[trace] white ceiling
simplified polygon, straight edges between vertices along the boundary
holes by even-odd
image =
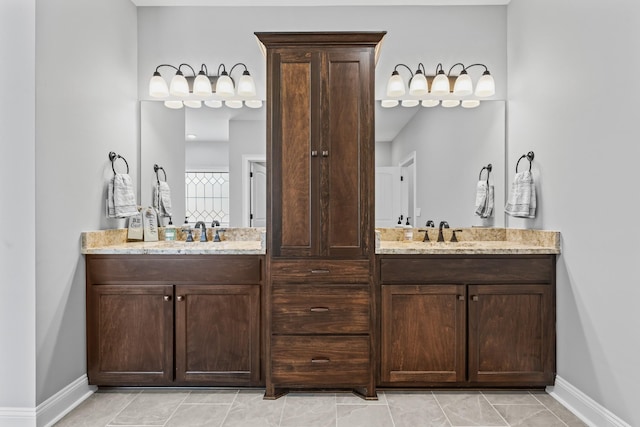
[[[131,0],[137,6],[249,6],[472,6],[495,5],[507,5],[511,0]]]

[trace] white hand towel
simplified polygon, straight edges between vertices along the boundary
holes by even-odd
[[[153,193],[153,206],[157,211],[160,216],[172,216],[172,206],[171,201],[170,188],[166,182],[163,181],[158,183],[154,186]]]
[[[512,184],[509,198],[505,208],[505,212],[510,215],[516,217],[535,218],[536,204],[536,197],[535,184],[533,180],[533,177],[530,171],[526,171],[516,173]]]
[[[479,181],[477,185],[476,197],[475,210],[475,214],[483,218],[488,218],[492,216],[494,208],[494,185],[489,185],[487,181]]]
[[[108,216],[111,218],[123,218],[138,214],[132,180],[128,174],[118,174],[116,173],[109,183],[108,190]]]

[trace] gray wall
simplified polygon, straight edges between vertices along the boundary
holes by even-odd
[[[262,99],[265,95],[266,62],[260,51],[253,33],[257,31],[389,31],[383,42],[380,58],[377,66],[376,99],[383,97],[387,80],[397,63],[404,63],[414,68],[421,61],[428,71],[434,71],[438,61],[448,68],[458,61],[467,64],[478,62],[487,63],[496,82],[496,99],[505,99],[506,92],[506,6],[457,7],[250,7],[143,7],[138,9],[139,45],[138,87],[140,99],[149,99],[148,83],[157,65],[164,63],[177,64],[184,62],[197,66],[205,62],[211,71],[223,63],[228,66],[238,62],[245,62],[255,79]],[[478,78],[483,69],[477,67],[468,72],[474,77]],[[160,70],[167,81],[171,75],[168,67]],[[404,70],[404,79],[409,79],[408,71]]]
[[[508,219],[509,226],[561,230],[563,250],[557,265],[558,375],[629,424],[640,426],[638,344],[640,287],[638,283],[637,263],[640,258],[638,215],[640,196],[637,186],[640,131],[638,126],[640,82],[636,79],[616,79],[613,75],[636,76],[640,69],[640,4],[635,0],[597,1],[593,0],[513,0],[508,8],[509,101],[508,106],[509,171],[513,169],[519,156],[532,149],[536,155],[533,165],[540,203],[536,220]],[[613,425],[601,420],[597,425]]]
[[[416,151],[416,207],[421,208],[421,216],[415,219],[414,224],[421,226],[428,220],[434,220],[436,225],[442,220],[447,221],[451,227],[468,227],[472,225],[489,226],[504,226],[504,206],[505,170],[504,163],[505,141],[505,103],[501,101],[483,102],[475,109],[453,108],[421,108],[392,143],[392,165],[396,166],[412,152]],[[482,219],[474,214],[476,189],[480,169],[491,162],[493,168],[489,182],[494,185],[495,203],[493,218]],[[485,171],[482,179],[486,179]]]
[[[0,2],[0,53],[5,60],[0,68],[0,79],[3,83],[0,90],[0,140],[2,148],[3,163],[0,169],[0,223],[6,224],[0,236],[0,342],[0,407],[19,408],[34,408],[36,397],[35,379],[36,335],[35,293],[36,289],[36,247],[35,154],[35,32],[35,0],[7,0]]]
[[[36,304],[37,388],[36,404],[40,403],[86,373],[85,332],[85,280],[84,257],[80,255],[80,232],[120,226],[125,222],[105,219],[106,182],[113,174],[108,157],[108,151],[114,151],[127,158],[136,186],[138,181],[138,129],[136,21],[136,7],[128,0],[38,0],[36,11],[36,119],[35,170],[36,192],[35,228],[37,237],[36,258]],[[23,221],[23,207],[16,204],[12,210],[13,219],[5,223],[20,223],[19,232],[29,234],[34,222]],[[6,164],[16,168],[16,176],[25,175],[19,157]],[[14,76],[24,71],[12,67]]]

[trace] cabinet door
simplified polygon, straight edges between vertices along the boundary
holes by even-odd
[[[205,285],[181,286],[177,285],[176,290],[176,380],[184,383],[214,385],[258,385],[260,381],[260,335],[259,330],[260,308],[260,287],[256,285]]]
[[[526,384],[530,386],[552,384],[554,372],[555,346],[555,320],[552,295],[552,287],[548,285],[526,285],[469,285],[469,378],[471,382],[493,383],[497,385]]]
[[[434,383],[450,383],[465,381],[465,287],[461,285],[383,285],[382,290],[382,337],[381,380],[383,384],[394,385],[418,386]]]
[[[322,91],[320,160],[321,164],[321,230],[322,240],[321,255],[335,257],[368,257],[370,243],[373,239],[374,193],[373,183],[375,170],[374,155],[374,107],[373,94],[374,70],[373,49],[335,49],[327,49],[322,58]]]
[[[173,352],[173,286],[98,285],[89,287],[87,310],[87,332],[88,374],[90,384],[103,385],[162,385],[172,382]]]
[[[272,241],[271,250],[272,256],[304,256],[317,255],[319,251],[319,238],[318,192],[319,178],[318,162],[319,108],[319,87],[320,57],[318,52],[313,53],[308,50],[280,50],[270,53],[270,84],[269,120],[271,131],[268,137],[268,154],[270,162],[268,186],[271,194],[269,199],[268,220],[272,224],[268,236]]]

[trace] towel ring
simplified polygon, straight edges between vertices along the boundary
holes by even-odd
[[[154,164],[153,169],[154,167],[154,171],[156,174],[157,181],[158,183],[160,182],[158,172],[161,169],[164,175],[164,179],[165,183],[167,181],[167,177],[166,172],[163,167],[159,166],[156,164]]]
[[[526,158],[529,162],[529,171],[531,171],[531,167],[532,161],[534,158],[534,153],[533,151],[529,151],[527,154],[523,154],[519,159],[516,165],[516,173],[518,173],[518,168],[520,161],[524,158]]]
[[[487,170],[487,182],[489,179],[490,173],[492,170],[492,164],[488,164],[487,166],[483,167],[480,171],[479,176],[479,180],[481,180],[483,170]]]
[[[127,175],[129,172],[129,168],[128,163],[124,157],[112,151],[112,152],[109,153],[109,158],[112,164],[112,169],[115,175],[116,173],[114,165],[115,161],[119,158],[123,160],[124,161],[127,168]]]

